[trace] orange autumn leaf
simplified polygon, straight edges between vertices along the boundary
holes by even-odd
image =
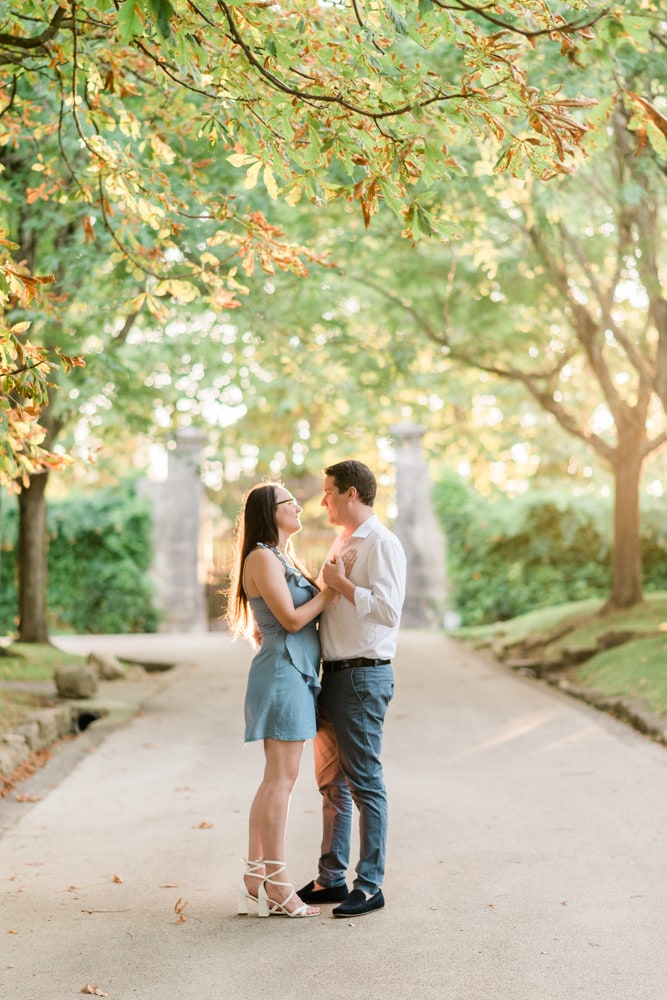
[[[648,119],[662,134],[667,139],[667,118],[660,112],[656,106],[637,94],[632,92],[628,92],[628,97],[638,106],[642,109]]]
[[[90,216],[85,215],[82,223],[85,236],[85,243],[95,242],[96,240],[93,223]]]
[[[185,908],[189,905],[189,902],[180,897],[177,901],[174,907],[174,910],[178,917],[177,923],[180,924],[186,922],[187,918],[183,912]]]

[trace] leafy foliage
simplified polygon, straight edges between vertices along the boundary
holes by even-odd
[[[641,540],[642,562],[647,589],[652,591],[667,590],[667,528],[664,515],[664,501],[653,500],[645,503],[643,511]]]
[[[635,26],[627,13],[584,0],[503,2],[489,6],[460,2],[308,4],[302,0],[286,5],[205,0],[198,5],[182,0],[84,0],[52,6],[33,0],[18,0],[6,14],[0,35],[0,226],[15,237],[28,272],[56,274],[57,287],[33,321],[33,338],[49,359],[55,348],[90,359],[86,372],[71,371],[65,392],[50,398],[44,417],[47,449],[79,418],[113,433],[140,422],[145,428],[195,420],[229,394],[238,418],[246,396],[256,392],[262,428],[280,426],[280,450],[286,451],[302,409],[312,410],[312,387],[305,380],[292,392],[276,360],[306,345],[318,375],[330,356],[307,330],[277,353],[266,341],[274,369],[268,375],[258,352],[252,359],[253,316],[239,323],[231,350],[225,350],[230,320],[259,281],[331,265],[326,246],[292,240],[274,208],[350,203],[365,227],[385,203],[405,236],[461,235],[466,229],[450,187],[456,177],[495,170],[555,179],[574,168],[592,123],[589,111],[596,96],[583,69],[586,53],[634,43]],[[222,358],[221,370],[207,386],[195,351],[165,349],[152,370],[129,349],[150,344],[158,355],[177,326],[183,339],[203,338],[215,329]],[[348,337],[336,372],[341,390],[335,404],[337,427],[352,423],[350,402],[360,382],[342,369],[354,348]],[[395,365],[385,337],[381,358],[362,375],[367,398],[378,388],[397,405],[390,383]],[[660,117],[650,100],[634,101],[634,128],[647,145],[660,143]],[[318,434],[324,440],[327,415],[323,413]],[[35,578],[34,567],[23,566],[24,576]]]
[[[520,498],[487,500],[456,476],[449,474],[441,478],[434,491],[434,503],[447,537],[449,571],[457,609],[466,625],[478,625],[512,618],[531,610],[605,595],[610,583],[609,506],[593,499],[533,491]]]
[[[38,294],[39,288],[56,280],[53,275],[35,276],[14,260],[12,254],[20,248],[0,235],[0,486],[14,492],[27,485],[30,475],[46,468],[59,469],[65,464],[66,458],[49,451],[42,445],[47,431],[39,424],[39,417],[48,400],[49,377],[55,366],[43,348],[32,343],[25,336],[31,325],[29,321],[12,318],[18,306],[29,307]],[[68,357],[58,350],[61,366],[66,370],[83,364],[81,357]]]
[[[574,496],[562,492],[531,489],[526,495],[513,499],[484,497],[457,475],[444,471],[434,489],[434,503],[448,541],[448,569],[456,605],[465,625],[473,626],[507,620],[538,609],[596,598],[604,599],[611,579],[610,504],[602,498]],[[641,534],[646,590],[654,593],[667,589],[667,536],[661,504],[645,504]]]
[[[148,577],[152,559],[152,524],[150,506],[136,495],[130,485],[52,503],[49,515],[49,579],[48,600],[51,629],[57,631],[104,633],[155,631],[158,616],[151,604],[151,589]],[[13,631],[16,608],[14,541],[16,534],[15,511],[3,515],[3,548],[0,563],[0,628],[7,633]]]
[[[493,9],[469,3],[407,2],[313,4],[300,0],[284,5],[207,0],[197,5],[180,0],[130,0],[117,6],[107,0],[89,0],[51,10],[35,0],[22,0],[5,22],[0,51],[7,73],[8,129],[16,138],[18,114],[26,114],[30,129],[42,124],[35,91],[41,75],[51,82],[60,107],[51,129],[65,139],[70,131],[78,138],[81,155],[67,154],[83,202],[101,210],[105,224],[116,232],[118,249],[143,268],[156,238],[177,237],[179,216],[193,209],[184,191],[170,187],[170,169],[180,154],[176,137],[145,128],[160,107],[163,121],[168,110],[191,137],[202,136],[214,149],[218,143],[244,173],[248,189],[261,181],[271,198],[282,194],[295,204],[303,195],[318,199],[343,195],[357,201],[367,222],[383,198],[406,213],[409,228],[427,219],[419,200],[420,187],[460,169],[448,148],[456,137],[486,137],[498,147],[500,168],[531,169],[542,176],[568,170],[568,159],[588,128],[570,112],[592,102],[547,88],[529,77],[527,66],[533,47],[549,48],[569,58],[571,67],[607,9],[584,0],[548,4],[543,0],[497,3]],[[246,235],[234,238],[223,225],[208,246],[219,240],[246,256],[260,250],[267,233],[255,231],[258,220],[245,219]],[[43,179],[32,197],[47,200],[55,196],[52,164],[40,159]],[[179,272],[215,272],[217,263],[192,256],[179,262]],[[235,213],[231,202],[222,193],[210,217],[229,222]],[[203,175],[193,160],[192,194]]]
[[[667,438],[667,307],[664,294],[667,260],[663,235],[667,221],[664,148],[659,137],[664,105],[665,23],[656,4],[645,3],[636,22],[629,18],[623,42],[605,52],[600,38],[590,43],[588,77],[595,92],[605,96],[593,113],[598,127],[583,141],[589,157],[574,174],[537,185],[529,176],[514,182],[483,170],[446,186],[452,208],[467,223],[459,241],[418,244],[409,255],[402,254],[396,241],[377,239],[377,231],[356,244],[354,261],[344,278],[358,299],[357,322],[365,347],[369,332],[380,328],[390,354],[431,341],[435,396],[442,402],[432,417],[427,406],[413,411],[445,441],[457,434],[463,458],[476,454],[475,416],[496,423],[499,454],[492,456],[489,467],[510,466],[513,443],[524,453],[529,472],[540,467],[552,445],[543,428],[561,430],[577,440],[563,458],[560,471],[585,472],[591,483],[611,474],[615,503],[611,603],[628,607],[642,598],[639,490],[644,463],[663,449]],[[455,398],[462,383],[452,375],[462,368],[479,374],[472,407]],[[654,142],[635,116],[637,92],[653,109]],[[598,32],[608,43],[616,30],[606,21]]]
[[[289,205],[345,199],[358,206],[365,225],[384,201],[400,219],[405,234],[414,238],[438,229],[461,232],[461,214],[449,198],[448,183],[479,165],[542,178],[569,172],[591,128],[580,112],[593,103],[591,80],[583,68],[588,55],[643,45],[652,22],[645,3],[639,17],[582,0],[552,4],[539,0],[481,5],[460,2],[292,4],[280,6],[211,0],[198,5],[179,0],[86,0],[53,8],[34,0],[20,0],[7,13],[1,32],[0,215],[25,255],[27,267],[55,273],[59,285],[35,331],[47,356],[68,337],[67,353],[75,357],[83,347],[95,360],[84,378],[69,381],[80,407],[82,386],[105,396],[123,347],[143,324],[170,322],[169,303],[193,322],[207,308],[224,318],[243,301],[254,272],[305,274],[308,264],[328,264],[328,254],[292,242],[264,213],[282,197]],[[634,127],[643,142],[660,143],[660,116],[650,99],[634,100]],[[77,410],[75,405],[60,405],[48,428],[50,441]],[[636,93],[629,78],[619,90]]]

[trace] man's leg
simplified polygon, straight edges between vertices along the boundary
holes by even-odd
[[[322,798],[323,810],[323,833],[317,883],[323,887],[333,887],[345,885],[349,863],[352,809],[352,800],[346,779],[341,769],[335,732],[328,715],[330,686],[327,677],[319,701],[318,731],[313,746],[316,778]]]
[[[384,877],[387,828],[387,799],[380,756],[382,747],[383,723],[394,689],[394,678],[392,665],[346,669],[335,676],[342,681],[336,686],[330,709],[335,729],[340,765],[348,783],[352,797],[360,815],[360,855],[354,887],[372,895],[380,888]]]

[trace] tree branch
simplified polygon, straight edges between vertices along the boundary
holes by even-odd
[[[598,302],[605,325],[612,333],[636,371],[641,382],[654,383],[655,375],[631,340],[623,332],[614,319],[611,311],[614,289],[621,269],[619,261],[615,275],[608,292],[604,292],[591,267],[590,262],[584,253],[579,243],[562,221],[559,225],[560,232],[581,268]],[[622,255],[623,248],[619,246],[619,255]]]
[[[328,104],[334,105],[378,123],[383,120],[399,117],[413,112],[415,107],[424,108],[436,103],[463,99],[469,95],[463,92],[449,94],[439,91],[431,97],[403,105],[388,111],[380,112],[357,105],[338,95],[314,93],[291,86],[277,77],[255,56],[250,47],[242,37],[230,8],[224,0],[216,0],[227,21],[234,42],[239,46],[248,62],[267,83],[274,89],[308,103],[317,105]]]
[[[598,435],[582,428],[576,420],[554,397],[553,393],[541,387],[539,383],[553,381],[572,358],[572,352],[562,356],[552,369],[527,373],[515,368],[486,364],[453,344],[448,334],[436,331],[423,314],[412,303],[403,301],[384,286],[379,285],[371,280],[365,279],[365,283],[382,295],[397,304],[417,321],[425,335],[434,342],[448,348],[448,356],[453,360],[463,364],[470,369],[482,371],[507,381],[520,382],[544,410],[552,415],[567,432],[588,444],[605,460],[612,463],[615,457],[615,449]]]
[[[65,23],[70,23],[66,20],[66,16],[69,12],[65,7],[58,7],[49,26],[40,34],[32,37],[18,36],[4,33],[0,33],[0,47],[20,49],[23,53],[27,53],[43,47],[56,36]],[[0,63],[7,61],[17,61],[13,58],[0,56]]]
[[[600,325],[586,307],[575,299],[572,293],[569,276],[565,268],[555,261],[536,226],[529,226],[527,231],[530,239],[543,262],[551,274],[567,304],[576,335],[597,378],[606,401],[617,423],[627,419],[628,407],[619,394],[613,381],[602,353],[600,339],[601,330]]]
[[[610,463],[614,462],[616,450],[597,434],[586,430],[580,426],[572,414],[563,407],[554,397],[552,393],[540,387],[535,376],[524,373],[516,369],[502,369],[496,366],[477,365],[480,369],[509,381],[517,381],[524,385],[527,390],[545,411],[551,414],[565,431],[588,444],[603,458]]]
[[[641,450],[641,453],[643,457],[659,449],[664,445],[667,444],[667,431],[664,431],[654,438],[645,442],[645,443]]]
[[[459,0],[454,4],[443,3],[442,0],[433,0],[434,4],[444,10],[453,10],[475,14],[490,23],[506,31],[530,39],[537,38],[541,36],[558,34],[567,35],[579,33],[592,27],[609,14],[611,7],[605,7],[596,15],[587,21],[557,23],[555,18],[553,25],[540,29],[523,29],[489,13],[489,8],[493,5],[482,7]]]
[[[29,364],[19,368],[10,370],[5,370],[0,372],[2,378],[12,378],[28,371],[40,368],[46,365],[50,368],[54,365],[45,358],[44,358],[34,363]]]

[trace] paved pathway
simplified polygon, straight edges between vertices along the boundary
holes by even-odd
[[[236,887],[245,846],[247,810],[263,764],[260,745],[242,746],[242,704],[249,649],[224,635],[73,638],[60,643],[78,651],[101,648],[138,659],[178,661],[178,669],[150,680],[150,699],[133,721],[114,728],[97,722],[20,791],[45,796],[35,804],[6,802],[0,819],[0,997],[4,1000],[74,1000],[88,983],[115,1000],[284,1000],[362,1000],[663,1000],[667,994],[667,750],[551,688],[510,673],[438,635],[404,631],[397,659],[397,693],[386,725],[385,766],[392,810],[385,910],[354,920],[331,920],[329,907],[310,921],[236,916]],[[319,799],[312,780],[312,756],[308,746],[290,815],[289,861],[300,883],[314,876],[320,830]]]

